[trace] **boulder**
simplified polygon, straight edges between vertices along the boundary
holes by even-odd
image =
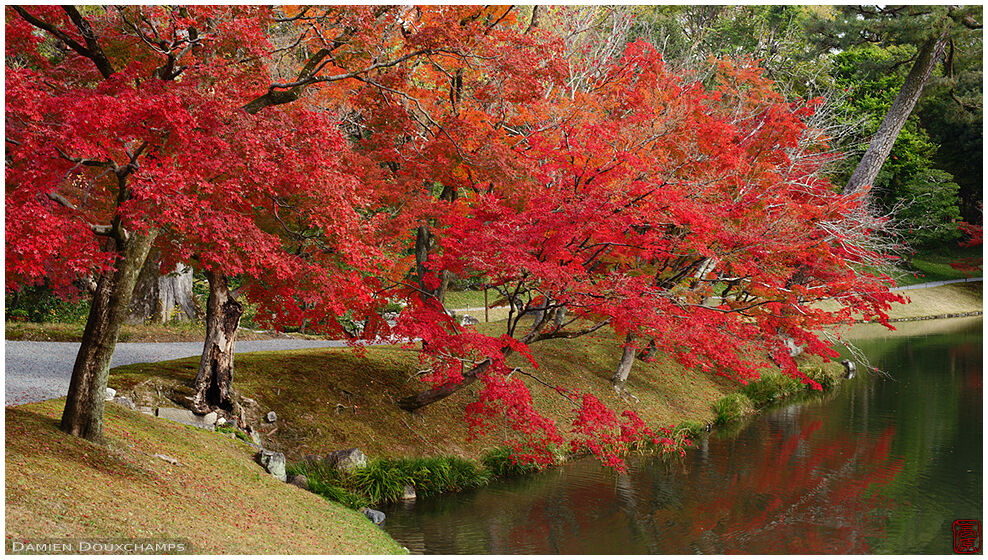
[[[411,501],[416,499],[416,491],[413,485],[405,485],[403,489],[403,494],[402,492],[401,500],[406,500]]]
[[[267,422],[272,423],[276,421],[277,421],[277,414],[273,411],[269,411],[266,416],[266,418]]]
[[[384,521],[386,517],[384,513],[377,510],[372,509],[368,508],[360,508],[360,512],[364,514],[367,518],[377,525],[381,525]]]
[[[341,471],[351,471],[360,468],[365,467],[367,463],[367,459],[364,453],[357,448],[350,448],[329,453],[323,459],[326,465]]]
[[[157,417],[196,427],[210,430],[215,429],[213,425],[205,421],[203,416],[197,415],[187,409],[163,407],[157,408]]]
[[[217,424],[218,418],[218,414],[215,412],[209,412],[203,416],[203,422],[207,424],[212,425]]]
[[[223,417],[218,417],[216,421],[216,425],[218,426],[222,426],[226,424],[227,424],[227,419]]]
[[[114,398],[116,394],[116,390],[108,387],[107,389],[106,387],[106,396],[105,400],[108,401],[112,401]]]
[[[309,490],[309,486],[308,481],[306,476],[302,474],[298,474],[293,476],[290,480],[289,483],[295,486],[304,490]]]
[[[471,325],[475,325],[481,323],[478,319],[468,314],[464,314],[460,321],[461,326]]]
[[[845,366],[845,379],[853,379],[856,374],[856,364],[852,361],[848,360],[844,360],[840,363]]]
[[[113,399],[113,402],[132,410],[136,410],[136,405],[130,398],[122,396],[118,396]]]
[[[138,405],[137,410],[143,413],[151,416],[155,416],[156,415],[155,411],[152,407],[148,406],[139,406]]]
[[[287,480],[285,468],[286,462],[284,454],[263,449],[258,452],[256,457],[258,462],[274,477],[283,482]]]

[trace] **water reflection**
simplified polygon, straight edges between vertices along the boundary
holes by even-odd
[[[464,494],[440,497],[389,510],[385,529],[413,552],[458,554],[559,553],[604,554],[633,553],[950,553],[952,519],[982,517],[982,382],[981,321],[973,328],[957,334],[869,341],[860,345],[883,370],[894,372],[894,381],[860,375],[823,400],[782,407],[704,441],[683,460],[667,462],[644,458],[631,461],[627,475],[605,470],[592,460],[579,461],[534,477],[523,478]]]

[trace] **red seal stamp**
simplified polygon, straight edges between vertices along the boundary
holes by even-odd
[[[960,554],[980,554],[982,549],[982,539],[980,522],[978,520],[966,519],[953,521],[953,552]]]

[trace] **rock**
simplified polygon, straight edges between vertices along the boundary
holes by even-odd
[[[287,480],[285,468],[286,463],[284,454],[262,449],[257,455],[258,462],[274,477],[284,482]]]
[[[351,448],[332,452],[325,456],[323,460],[327,465],[341,471],[351,471],[360,468],[365,467],[367,463],[367,459],[364,453],[357,448]]]
[[[856,364],[849,360],[844,360],[840,363],[845,366],[845,379],[853,379],[856,374]]]
[[[203,417],[195,414],[187,409],[160,407],[157,410],[157,417],[200,428],[212,430],[214,426],[205,422]]]
[[[139,406],[138,405],[137,410],[145,414],[152,416],[156,416],[155,410],[151,407],[147,406]]]
[[[203,422],[207,424],[212,425],[216,424],[218,419],[218,414],[215,412],[210,412],[203,416]]]
[[[181,465],[179,461],[166,455],[160,454],[154,454],[153,457],[164,461],[177,466]]]
[[[405,485],[402,493],[401,500],[416,500],[416,491],[413,485]]]
[[[273,411],[269,411],[266,416],[266,418],[267,422],[272,423],[276,421],[277,421],[277,414]]]
[[[384,521],[386,517],[384,513],[377,510],[372,509],[368,508],[360,508],[360,512],[364,514],[367,518],[377,525],[381,525]]]
[[[226,424],[227,424],[227,419],[223,417],[218,417],[216,421],[216,425],[218,426],[222,426]]]
[[[460,325],[462,326],[479,324],[481,322],[476,318],[466,313],[460,320]]]
[[[113,399],[113,402],[132,410],[136,409],[134,402],[130,398],[123,396],[118,396]]]
[[[260,435],[256,430],[252,430],[248,433],[250,433],[251,439],[255,445],[259,446],[262,445],[262,441],[260,437]]]
[[[289,482],[293,485],[304,490],[309,490],[309,486],[308,481],[306,476],[302,474],[294,475]]]
[[[106,388],[106,401],[112,401],[114,398],[116,394],[116,390],[111,388]]]

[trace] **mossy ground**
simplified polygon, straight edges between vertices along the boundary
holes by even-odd
[[[502,426],[481,437],[469,441],[464,406],[477,399],[479,384],[469,386],[448,398],[409,414],[396,406],[396,400],[427,388],[414,375],[421,367],[415,349],[392,346],[356,350],[333,348],[251,353],[237,357],[235,385],[239,391],[257,401],[262,414],[274,410],[279,421],[272,425],[256,419],[265,446],[285,453],[289,460],[355,446],[374,457],[403,457],[450,455],[479,459],[484,450],[501,445],[512,434]],[[535,369],[518,355],[509,360],[537,375],[549,385],[592,392],[614,411],[633,410],[650,426],[668,426],[690,421],[706,425],[715,419],[712,403],[741,387],[725,377],[691,371],[669,361],[637,362],[623,393],[619,395],[609,381],[621,352],[615,335],[605,332],[573,340],[552,340],[532,346],[539,368]],[[155,384],[169,389],[180,401],[198,366],[195,358],[152,364],[137,364],[113,369],[109,385],[124,392],[153,377]],[[538,410],[555,421],[565,435],[574,418],[572,403],[547,387],[525,378]]]
[[[6,408],[5,426],[6,478],[6,533],[8,550],[13,539],[83,538],[184,539],[192,544],[194,553],[255,554],[378,554],[402,552],[401,547],[358,513],[274,479],[252,460],[253,450],[240,442],[212,433],[153,418],[108,403],[104,423],[109,446],[103,449],[59,431],[56,426],[65,401],[57,400]],[[153,455],[163,454],[180,462],[176,466]]]

